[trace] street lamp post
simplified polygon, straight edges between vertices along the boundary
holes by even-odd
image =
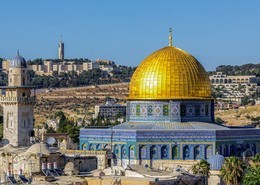
[[[111,148],[111,152],[110,156],[111,160],[111,172],[113,175],[113,161],[114,163],[113,158],[113,135],[114,133],[113,129],[113,125],[111,128],[111,143],[110,141]]]

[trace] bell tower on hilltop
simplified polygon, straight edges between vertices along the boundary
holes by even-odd
[[[17,55],[10,63],[8,79],[8,86],[2,87],[1,91],[0,102],[3,107],[3,135],[4,139],[8,139],[10,144],[14,146],[27,146],[30,142],[30,138],[34,136],[33,125],[33,107],[35,103],[35,91],[31,94],[32,87],[28,86],[28,78],[27,67],[25,59],[20,56],[18,51]]]

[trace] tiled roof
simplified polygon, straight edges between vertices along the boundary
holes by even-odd
[[[227,130],[230,128],[219,125],[213,123],[199,122],[156,122],[152,123],[142,122],[133,122],[135,123],[129,122],[127,122],[113,127],[113,129],[140,130]]]

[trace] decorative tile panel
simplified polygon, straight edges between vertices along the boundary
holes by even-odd
[[[200,114],[201,116],[205,116],[205,104],[201,104],[200,109]]]
[[[140,112],[141,116],[146,116],[147,114],[147,106],[145,105],[141,105],[140,108]]]
[[[136,115],[136,105],[131,105],[130,112],[131,115]]]
[[[140,116],[140,105],[136,105],[136,115],[139,116]]]
[[[163,106],[161,105],[154,105],[154,116],[161,116],[163,112]]]
[[[153,115],[153,106],[152,105],[148,105],[148,109],[147,113],[149,116]]]
[[[174,105],[171,105],[171,115],[174,116],[179,116],[180,112],[180,106],[176,104],[172,104]]]
[[[187,116],[194,116],[195,114],[195,110],[194,105],[187,105],[186,112]]]
[[[169,114],[169,105],[167,104],[168,105],[163,105],[163,114],[164,116],[168,116]]]

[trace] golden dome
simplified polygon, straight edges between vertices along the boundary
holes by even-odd
[[[129,99],[136,100],[148,99],[151,100],[190,99],[206,99],[211,98],[211,86],[209,78],[205,70],[198,60],[188,53],[178,48],[172,46],[168,46],[156,51],[146,58],[138,67],[134,73],[131,79],[130,86]]]

